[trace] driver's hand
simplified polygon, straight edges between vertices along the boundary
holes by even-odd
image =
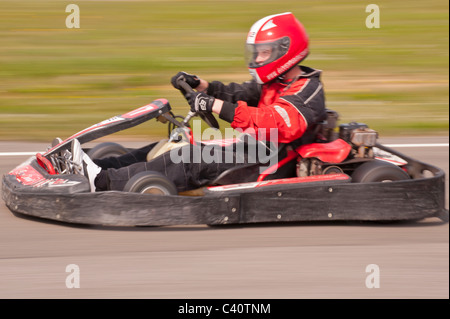
[[[213,107],[215,100],[215,98],[211,96],[201,92],[192,92],[194,93],[189,93],[186,97],[190,106],[192,112],[212,112]]]
[[[184,80],[188,85],[194,89],[200,85],[200,79],[195,75],[189,74],[185,72],[179,72],[174,76],[172,77],[171,82],[171,83],[175,89],[181,90],[181,88],[178,84],[179,79],[180,80]]]

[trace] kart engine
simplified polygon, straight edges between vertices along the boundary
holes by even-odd
[[[374,158],[373,148],[377,144],[378,134],[375,130],[371,129],[365,124],[361,123],[351,122],[352,123],[342,124],[339,127],[339,133],[338,137],[348,143],[352,146],[351,152],[348,159],[357,159]],[[297,164],[297,176],[301,177],[326,174],[345,173],[339,164],[326,163],[316,158],[302,158]]]
[[[339,137],[348,143],[352,146],[352,154],[354,158],[374,158],[373,148],[376,144],[378,136],[378,134],[375,130],[371,129],[365,124],[361,123],[351,122],[352,123],[342,124],[339,127]]]

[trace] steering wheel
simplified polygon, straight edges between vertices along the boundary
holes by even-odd
[[[195,113],[195,115],[197,115],[211,127],[217,129],[219,129],[219,124],[214,116],[211,112],[204,112],[200,111]],[[190,94],[195,92],[192,88],[185,80],[181,78],[182,79],[178,79],[177,83],[181,88],[181,92],[184,96],[187,100],[189,95]]]

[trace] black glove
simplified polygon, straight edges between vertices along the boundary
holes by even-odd
[[[193,112],[212,112],[213,105],[215,100],[215,98],[211,96],[204,93],[198,92],[193,92],[195,93],[191,93],[186,97],[191,108],[192,113]]]
[[[190,87],[194,89],[198,86],[200,85],[200,79],[195,75],[189,74],[185,72],[179,72],[174,76],[172,77],[171,82],[171,83],[175,89],[181,90],[181,88],[178,84],[177,82],[181,79],[183,79]]]

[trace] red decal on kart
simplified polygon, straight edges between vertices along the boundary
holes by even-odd
[[[391,163],[398,166],[402,166],[407,164],[407,162],[402,160],[403,161],[399,161],[392,159],[391,159],[380,157],[375,157],[375,159]]]
[[[75,185],[81,183],[78,181],[72,181],[65,179],[57,178],[59,179],[46,179],[38,182],[38,183],[31,185],[33,187],[41,187],[45,186],[50,187],[55,187],[66,186]]]
[[[51,187],[68,186],[78,184],[81,182],[77,181],[72,181],[65,179],[60,178],[50,179],[46,179],[43,175],[30,165],[26,165],[15,168],[8,174],[15,176],[17,181],[25,186],[40,187],[46,186]]]
[[[408,162],[400,157],[391,153],[387,151],[382,150],[378,148],[374,147],[373,150],[375,159],[391,163],[398,166],[402,166],[408,164]]]
[[[218,186],[208,187],[208,190],[213,191],[224,191],[245,189],[263,187],[276,185],[291,184],[306,183],[311,182],[326,181],[349,180],[349,176],[345,174],[326,174],[324,175],[319,175],[303,177],[299,177],[279,179],[257,182],[244,183],[240,184],[235,184],[222,186]]]
[[[8,174],[13,175],[17,178],[15,179],[22,184],[27,186],[35,184],[41,181],[45,180],[44,176],[41,174],[35,169],[30,165],[26,165],[15,168]]]
[[[141,107],[137,109],[131,111],[122,115],[121,117],[126,118],[126,119],[138,117],[142,115],[150,112],[155,110],[168,103],[168,100],[164,99],[158,99],[147,105]],[[158,105],[161,103],[163,105]]]
[[[220,191],[239,190],[251,188],[255,188],[260,183],[258,182],[248,182],[250,183],[234,184],[222,186],[217,186],[207,187],[208,190],[213,191]]]
[[[155,110],[161,107],[160,102],[163,106],[164,105],[168,103],[168,100],[164,99],[158,99],[147,105],[141,107],[137,109],[131,111],[122,115],[121,117],[128,119],[137,117]]]
[[[114,116],[114,117],[93,125],[81,131],[76,133],[57,145],[48,150],[47,151],[44,155],[44,156],[48,154],[56,148],[63,144],[64,144],[71,140],[80,136],[81,135],[85,134],[86,132],[98,130],[104,126],[108,125],[112,123],[123,121],[126,120],[123,118],[118,116]]]
[[[286,184],[292,184],[310,182],[324,181],[337,180],[348,180],[349,176],[345,174],[341,174],[337,173],[339,174],[332,174],[318,175],[302,177],[287,178],[264,181],[258,183],[257,187]]]
[[[128,119],[138,117],[151,111],[153,111],[159,107],[153,104],[149,104],[139,108],[122,115],[123,118],[127,118]]]
[[[116,116],[111,118],[96,124],[89,127],[73,135],[69,138],[66,141],[77,137],[89,131],[93,131],[98,129],[109,124],[122,121],[124,120],[123,118]]]

